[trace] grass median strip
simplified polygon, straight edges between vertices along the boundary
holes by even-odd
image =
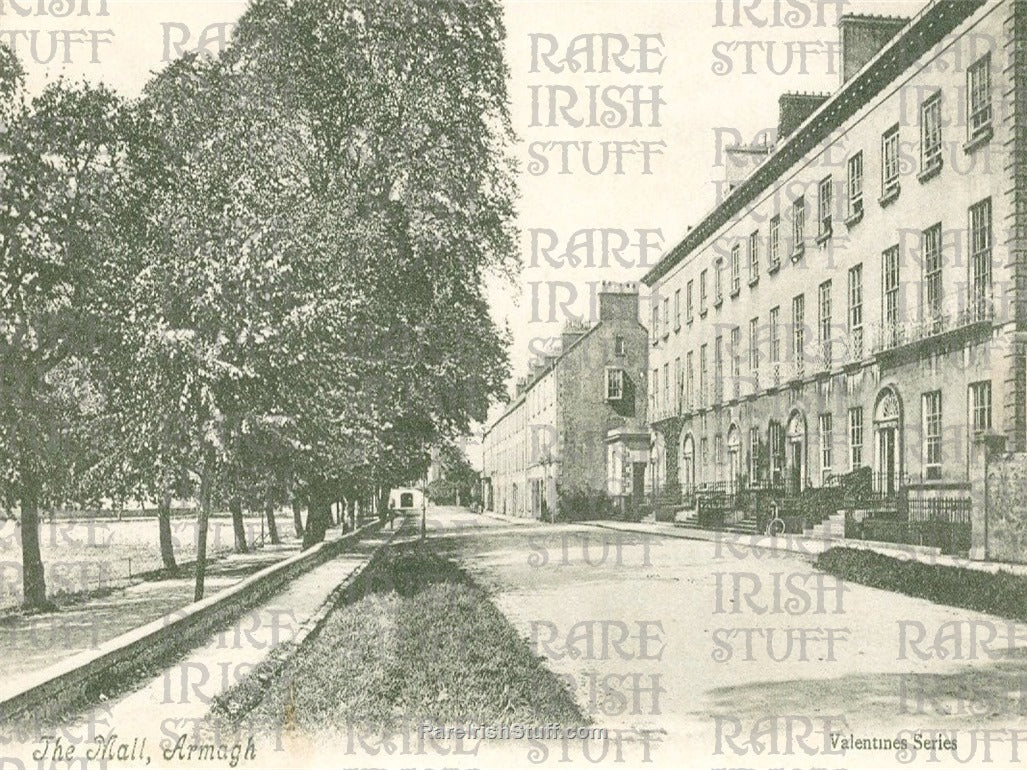
[[[862,549],[832,548],[816,557],[815,566],[844,580],[896,592],[950,606],[973,610],[1015,620],[1027,620],[1027,578],[1005,571],[992,572],[946,565],[928,564],[914,560],[905,560]]]
[[[425,722],[435,725],[478,724],[587,724],[568,690],[545,666],[485,594],[464,571],[420,542],[388,547],[354,584],[344,602],[329,613],[321,630],[271,670],[259,670],[219,699],[212,713],[217,717],[294,728],[304,732],[330,730],[354,723],[373,729],[390,729]]]

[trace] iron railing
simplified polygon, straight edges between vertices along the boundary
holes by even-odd
[[[921,319],[906,320],[880,324],[875,332],[872,352],[876,354],[923,341],[944,334],[993,320],[995,316],[994,299],[986,295],[969,300],[965,306],[949,310],[941,310],[927,313]]]

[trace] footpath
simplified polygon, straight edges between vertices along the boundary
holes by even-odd
[[[127,631],[145,625],[193,602],[194,586],[193,568],[179,570],[182,577],[150,580],[115,589],[104,595],[78,599],[49,612],[9,615],[0,619],[0,701],[13,692],[32,674],[79,653],[97,648],[103,643]],[[205,585],[208,596],[238,583],[250,575],[299,552],[300,541],[294,540],[277,546],[269,545],[245,554],[232,554],[208,563]]]
[[[972,560],[960,556],[941,554],[939,549],[915,545],[844,538],[841,534],[818,537],[790,534],[776,536],[766,535],[749,535],[694,528],[670,522],[633,522],[594,520],[568,523],[597,529],[644,534],[679,539],[711,542],[723,549],[748,548],[768,556],[775,554],[802,556],[812,559],[829,549],[838,547],[871,551],[902,560],[913,560],[928,564],[966,568],[994,574],[1001,571],[1027,577],[1027,564]],[[535,520],[489,512],[485,512],[491,518],[513,524],[541,524]]]
[[[159,674],[137,684],[133,690],[99,704],[69,720],[68,725],[111,724],[123,735],[154,736],[153,745],[172,734],[195,735],[197,730],[207,732],[206,718],[214,700],[245,679],[258,666],[273,654],[280,656],[295,649],[324,619],[344,590],[369,562],[373,555],[402,529],[401,520],[397,519],[393,530],[388,527],[364,535],[345,551],[293,580],[283,589],[209,637]]]
[[[867,541],[837,536],[812,537],[792,534],[778,535],[748,535],[691,528],[667,522],[632,522],[594,521],[587,524],[597,528],[650,534],[668,537],[712,542],[724,548],[747,548],[766,553],[786,553],[813,558],[826,551],[838,547],[871,551],[894,558],[944,566],[960,567],[993,573],[1001,571],[1027,576],[1027,564],[1016,564],[1000,562],[971,560],[960,556],[941,554],[939,549],[907,544]]]
[[[64,715],[48,727],[59,733],[76,724],[110,724],[119,727],[147,717],[165,722],[204,717],[213,699],[244,678],[248,672],[281,644],[298,644],[326,612],[341,589],[400,528],[398,519],[395,529],[370,527],[354,536],[333,527],[326,535],[326,545],[346,538],[348,542],[339,544],[340,552],[290,580],[279,589],[234,616],[230,615],[183,653],[172,656],[157,677],[155,668],[128,668],[122,681],[104,682],[100,692],[94,692],[88,713]],[[203,603],[193,603],[191,578],[145,582],[53,613],[5,618],[0,629],[0,703],[6,700],[26,685],[65,671],[140,632],[148,625],[187,616]],[[255,579],[255,573],[299,555],[299,541],[245,555],[237,555],[208,566],[206,604],[231,591],[248,590],[240,583]],[[3,736],[5,744],[15,735],[34,741],[47,724],[21,725]],[[21,733],[26,727],[34,737]]]

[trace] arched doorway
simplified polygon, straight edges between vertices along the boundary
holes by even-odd
[[[729,494],[736,494],[738,491],[738,480],[741,473],[741,436],[739,428],[736,424],[732,424],[728,432],[727,441],[728,465],[729,472],[728,481],[728,490]]]
[[[806,445],[806,422],[805,417],[800,411],[794,411],[789,418],[786,431],[787,449],[787,473],[786,477],[789,493],[796,494],[806,488],[806,464],[807,460]]]
[[[894,495],[898,489],[901,471],[902,445],[902,408],[901,401],[894,387],[890,386],[879,392],[874,412],[875,460],[874,490],[888,496]]]
[[[683,495],[690,495],[694,492],[695,482],[695,457],[694,440],[691,433],[683,434],[680,458],[679,478],[681,483]]]

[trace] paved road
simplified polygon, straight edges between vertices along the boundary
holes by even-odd
[[[843,585],[815,570],[803,555],[594,527],[501,520],[456,509],[429,510],[428,537],[470,571],[555,674],[564,678],[585,715],[610,731],[608,741],[500,741],[487,744],[372,740],[351,732],[328,744],[290,733],[259,740],[257,758],[239,766],[462,767],[702,767],[803,768],[1016,766],[1027,756],[1027,729],[1020,729],[1027,706],[1027,627],[855,585]],[[278,644],[289,639],[343,577],[359,565],[379,539],[371,538],[353,553],[326,564],[298,580],[246,618],[133,691],[69,720],[62,732],[81,742],[90,731],[104,737],[115,725],[121,741],[147,735],[154,766],[166,765],[155,746],[202,727],[211,698],[245,675]],[[955,741],[956,748],[923,749],[916,744],[940,737]],[[872,748],[872,741],[906,739],[908,750]],[[871,747],[842,752],[842,739],[870,742]]]
[[[819,572],[801,555],[583,526],[513,523],[453,510],[435,510],[429,532],[491,592],[498,606],[574,691],[582,710],[620,739],[624,761],[629,767],[652,759],[653,766],[759,767],[1010,766],[1027,758],[1027,626],[840,581]],[[905,738],[907,751],[874,749],[872,740]],[[580,743],[559,749],[575,763],[589,764]],[[841,754],[841,737],[871,742]],[[956,740],[952,745],[926,740]]]

